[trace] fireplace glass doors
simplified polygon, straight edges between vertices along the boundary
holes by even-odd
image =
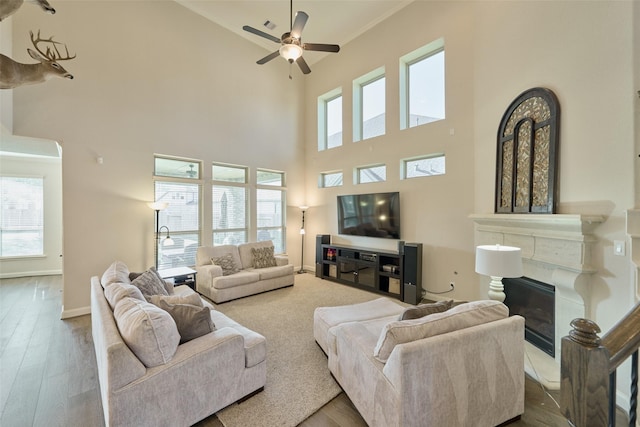
[[[554,286],[525,277],[519,278],[503,278],[506,297],[504,302],[509,309],[510,315],[522,315],[525,319],[525,339],[551,356],[555,358],[555,290]]]

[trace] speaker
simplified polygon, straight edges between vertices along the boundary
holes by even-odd
[[[322,245],[325,244],[330,244],[330,240],[331,236],[329,235],[317,235],[316,238],[316,277],[322,277],[323,254],[323,250]]]
[[[403,282],[403,301],[414,305],[419,303],[422,298],[422,243],[404,243],[403,268],[402,274]]]
[[[398,242],[398,253],[401,257],[404,253],[404,248],[405,242],[401,240],[399,241]]]

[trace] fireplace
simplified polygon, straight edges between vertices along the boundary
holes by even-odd
[[[475,245],[498,244],[522,248],[523,270],[526,277],[550,285],[554,287],[553,337],[554,349],[553,356],[549,352],[541,350],[528,341],[526,343],[525,369],[527,373],[537,379],[549,389],[560,389],[560,340],[571,331],[570,323],[574,318],[589,318],[588,309],[591,291],[591,275],[598,270],[594,265],[593,253],[598,240],[594,231],[604,220],[603,216],[572,214],[474,214],[470,216],[475,224]],[[486,298],[489,285],[487,277],[480,277],[480,296]],[[524,313],[525,319],[533,317]],[[509,289],[509,284],[505,284],[505,288]]]
[[[509,308],[510,315],[520,315],[525,318],[525,339],[552,357],[555,357],[555,287],[551,285],[526,277],[519,278],[503,278],[506,297],[504,302]]]

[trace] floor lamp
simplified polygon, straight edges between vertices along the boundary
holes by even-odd
[[[159,230],[160,230],[159,223],[159,212],[164,209],[168,207],[168,202],[151,202],[146,204],[155,211],[155,234],[154,255],[154,259],[156,270],[158,267],[158,248],[160,235]]]
[[[480,274],[490,276],[491,278],[488,295],[490,299],[503,302],[506,298],[502,278],[511,278],[522,277],[523,273],[522,266],[521,249],[516,247],[496,245],[485,245],[476,247],[476,258],[475,271]]]
[[[301,251],[301,264],[300,269],[297,274],[300,274],[305,273],[304,266],[304,238],[306,233],[305,228],[305,212],[308,208],[308,206],[300,206],[300,208],[302,212],[302,225],[300,231],[301,238],[302,242]]]

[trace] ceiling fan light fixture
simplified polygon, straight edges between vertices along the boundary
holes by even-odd
[[[298,58],[302,56],[303,50],[299,45],[293,44],[285,44],[280,47],[279,51],[280,55],[290,63],[295,62]]]

